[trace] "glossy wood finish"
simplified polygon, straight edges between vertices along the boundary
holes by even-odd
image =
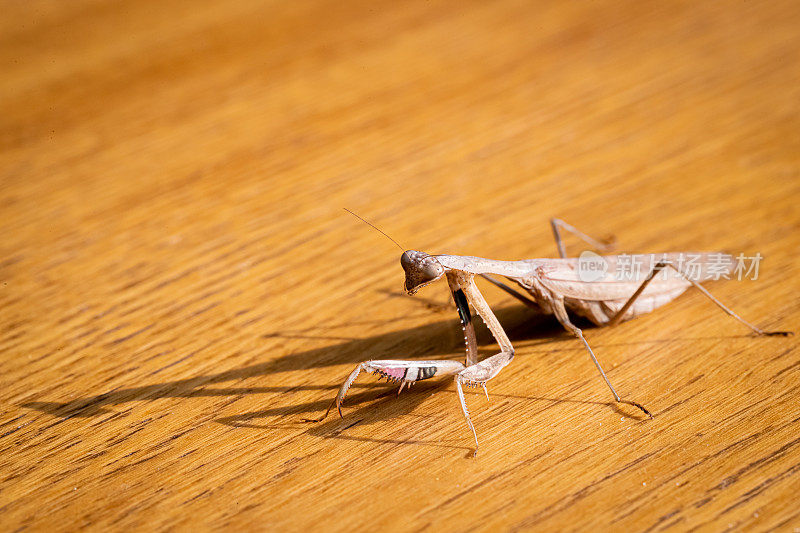
[[[587,337],[620,393],[652,409],[656,419],[645,421],[631,408],[617,409],[579,341],[491,286],[480,285],[518,351],[514,362],[491,382],[489,404],[479,389],[466,394],[482,446],[476,461],[451,381],[419,384],[401,395],[367,377],[358,378],[344,414],[313,426],[299,420],[322,413],[344,377],[364,358],[463,358],[463,335],[443,281],[406,298],[397,247],[341,210],[345,206],[373,221],[409,249],[503,259],[556,256],[548,219],[556,215],[590,234],[616,234],[623,249],[640,252],[714,250],[763,255],[758,281],[711,282],[708,289],[747,319],[764,328],[798,330],[800,195],[800,13],[796,2],[386,2],[32,2],[7,2],[0,24],[0,333],[0,514],[4,530],[146,529],[393,530],[763,530],[800,528],[800,354],[796,338],[756,338],[693,290],[653,313],[611,329],[587,329]],[[477,328],[483,355],[497,351],[483,327]]]

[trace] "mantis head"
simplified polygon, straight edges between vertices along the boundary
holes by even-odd
[[[415,294],[420,288],[433,282],[442,277],[445,273],[445,269],[435,257],[424,252],[412,250],[407,250],[401,256],[401,265],[405,272],[405,289],[409,295]]]
[[[424,252],[412,250],[405,250],[401,256],[401,264],[405,272],[406,277],[405,282],[405,289],[409,295],[415,294],[419,288],[429,284],[445,275],[445,269],[435,257]],[[378,227],[346,208],[343,209],[349,213],[382,234],[396,245],[403,251],[402,246],[390,236]]]

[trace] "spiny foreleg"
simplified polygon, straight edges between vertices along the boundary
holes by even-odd
[[[456,387],[464,416],[475,440],[476,447],[473,455],[477,455],[478,445],[477,435],[471,420],[463,392],[463,386],[481,386],[488,397],[486,382],[495,377],[514,357],[514,350],[508,337],[494,314],[475,284],[473,278],[462,274],[456,281],[463,290],[467,298],[486,325],[500,346],[500,352],[484,360],[471,365],[460,371],[455,378]]]
[[[337,395],[331,403],[323,416],[317,419],[304,419],[308,421],[317,422],[323,420],[335,406],[342,417],[341,406],[351,386],[362,371],[369,373],[375,373],[391,382],[400,383],[399,393],[407,385],[437,376],[452,375],[457,373],[465,368],[461,362],[450,360],[428,361],[398,360],[371,360],[359,364],[350,374],[341,386]]]

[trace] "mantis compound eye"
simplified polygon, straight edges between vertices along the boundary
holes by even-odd
[[[437,259],[424,252],[409,250],[403,253],[401,257],[401,265],[405,272],[405,289],[409,294],[413,294],[420,288],[440,278],[445,272],[444,267],[439,263]]]

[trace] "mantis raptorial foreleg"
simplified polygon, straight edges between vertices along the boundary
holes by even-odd
[[[612,384],[610,382],[591,348],[585,338],[581,329],[571,323],[562,297],[554,294],[553,307],[554,313],[559,322],[571,333],[581,340],[588,352],[597,369],[611,391],[616,401],[620,403],[624,403],[635,406],[641,410],[651,418],[654,416],[643,406],[637,402],[623,399],[619,396]]]
[[[617,313],[608,321],[607,325],[611,326],[615,325],[621,321],[625,314],[657,274],[665,268],[669,267],[676,271],[681,277],[690,283],[726,313],[734,318],[749,328],[758,335],[775,336],[781,335],[783,336],[792,335],[792,332],[784,331],[777,331],[767,332],[748,322],[722,303],[700,284],[686,275],[673,263],[667,260],[660,260],[653,268],[645,280]]]
[[[478,441],[476,432],[470,418],[463,391],[463,386],[481,386],[488,397],[486,382],[496,376],[514,357],[514,350],[509,339],[496,317],[476,286],[472,274],[458,272],[448,275],[448,280],[464,331],[467,350],[466,358],[468,366],[454,360],[430,361],[396,360],[376,360],[360,363],[351,373],[342,385],[337,395],[322,417],[306,421],[320,421],[326,417],[335,406],[342,417],[341,406],[349,389],[361,372],[376,373],[390,380],[401,383],[400,390],[407,384],[441,375],[455,375],[455,383],[461,407],[467,423],[474,436],[476,445],[474,454],[477,454]],[[483,320],[500,346],[500,352],[477,363],[477,347],[472,319],[469,307],[470,303]]]
[[[498,343],[500,352],[477,363],[473,364],[462,370],[456,375],[455,382],[463,413],[468,425],[474,436],[476,447],[474,452],[476,456],[478,447],[477,435],[471,421],[462,388],[462,385],[481,386],[486,394],[488,401],[488,393],[486,389],[486,382],[496,376],[514,357],[514,350],[508,337],[494,314],[475,284],[472,275],[458,274],[447,274],[451,287],[456,286],[463,290],[469,302],[484,322]]]
[[[375,373],[391,382],[401,383],[398,393],[407,385],[437,376],[453,375],[466,367],[460,362],[451,360],[424,361],[408,360],[372,360],[358,364],[342,385],[337,395],[328,408],[323,416],[317,419],[304,419],[310,422],[318,422],[326,418],[335,405],[341,417],[342,415],[341,406],[351,386],[361,372]]]
[[[457,279],[458,278],[448,278],[448,283],[450,287],[453,299],[458,312],[464,336],[464,340],[466,348],[466,367],[476,363],[478,356],[476,334],[469,307],[469,303],[466,296]]]

